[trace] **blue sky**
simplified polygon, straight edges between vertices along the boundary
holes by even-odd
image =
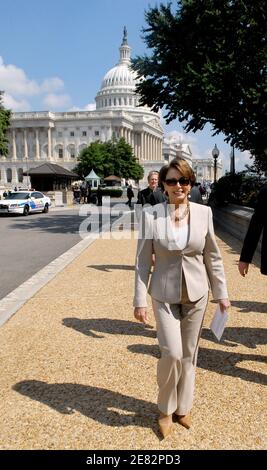
[[[118,49],[121,43],[124,24],[128,31],[128,40],[133,56],[147,52],[145,44],[141,37],[141,28],[145,25],[144,10],[156,4],[156,0],[67,0],[14,0],[1,3],[0,89],[6,90],[6,105],[15,111],[45,110],[60,111],[74,109],[90,109],[94,103],[94,99],[106,72],[118,62],[119,54]],[[180,123],[174,120],[170,125],[164,127],[166,133],[170,132],[177,137],[181,136],[183,141],[190,144],[194,156],[198,158],[208,158],[215,143],[220,150],[220,156],[223,160],[225,169],[229,169],[230,146],[224,142],[222,134],[213,138],[209,128],[195,134],[185,134]],[[242,170],[244,163],[251,163],[247,152],[242,154],[236,149],[236,168]]]

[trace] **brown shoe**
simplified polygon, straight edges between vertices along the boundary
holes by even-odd
[[[176,417],[179,424],[183,426],[187,429],[190,429],[191,425],[191,417],[189,412],[187,415],[179,415],[175,412]]]
[[[172,419],[172,415],[165,415],[162,413],[160,413],[160,415],[158,419],[158,422],[161,434],[162,434],[163,438],[165,438],[171,433],[172,429],[173,422]]]

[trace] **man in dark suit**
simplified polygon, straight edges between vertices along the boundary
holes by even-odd
[[[261,250],[261,273],[267,276],[267,185],[260,189],[258,196],[256,206],[253,214],[244,240],[239,262],[238,266],[240,274],[244,277],[248,273],[249,265],[252,262],[253,256],[257,247],[260,236],[263,230]]]
[[[143,206],[146,204],[153,205],[157,204],[166,200],[166,197],[158,186],[158,182],[159,174],[157,171],[150,171],[148,175],[148,187],[138,192],[137,200],[137,204],[141,204]]]

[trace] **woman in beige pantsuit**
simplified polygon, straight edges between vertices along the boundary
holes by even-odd
[[[172,431],[173,413],[180,424],[187,428],[191,425],[190,411],[192,407],[195,381],[195,369],[197,358],[199,340],[210,286],[214,300],[218,301],[222,312],[230,306],[221,256],[215,238],[212,219],[212,213],[209,207],[189,202],[188,196],[195,179],[192,169],[184,159],[176,158],[162,168],[159,175],[159,183],[168,195],[168,201],[143,210],[141,219],[136,259],[135,294],[134,299],[134,317],[145,324],[148,320],[146,295],[148,291],[152,298],[152,303],[156,321],[158,340],[161,352],[157,374],[159,391],[158,396],[158,405],[160,413],[158,421],[161,432],[164,438]],[[155,264],[149,284],[153,251],[155,255]]]

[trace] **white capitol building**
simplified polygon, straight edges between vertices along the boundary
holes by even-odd
[[[143,184],[145,184],[147,174],[152,169],[159,169],[167,158],[169,145],[165,142],[163,152],[163,131],[158,114],[153,112],[147,107],[138,107],[139,97],[135,92],[136,74],[130,67],[130,57],[131,49],[128,44],[126,27],[124,30],[123,39],[119,50],[120,56],[118,64],[106,73],[103,79],[101,87],[96,96],[96,109],[91,111],[44,112],[13,112],[11,120],[11,124],[8,134],[8,157],[0,156],[0,186],[11,188],[19,184],[27,184],[27,177],[23,176],[29,169],[39,166],[45,162],[55,163],[71,171],[76,165],[80,151],[94,141],[110,141],[114,135],[117,139],[123,137],[132,147],[135,155],[145,171]],[[178,155],[185,157],[191,164],[192,158],[189,147],[183,152],[182,146]],[[168,155],[173,156],[171,150]]]

